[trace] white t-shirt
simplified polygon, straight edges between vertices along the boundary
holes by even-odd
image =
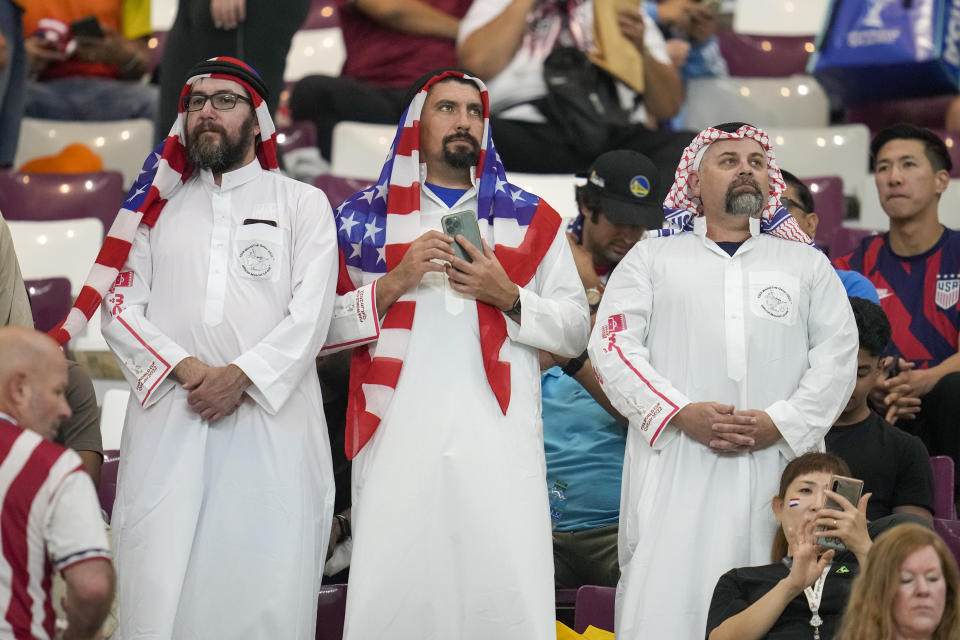
[[[499,117],[542,123],[545,119],[534,106],[525,103],[544,97],[547,92],[543,76],[543,63],[554,47],[563,29],[562,9],[556,2],[540,2],[527,17],[526,29],[521,44],[510,62],[497,75],[486,82],[490,95],[492,111]],[[457,41],[458,47],[475,31],[492,21],[508,7],[512,0],[475,0],[460,24]],[[570,29],[578,47],[585,51],[593,50],[593,8],[591,0],[584,0],[571,12]],[[671,64],[663,35],[653,20],[641,8],[640,12],[644,20],[644,43],[651,56],[660,63]],[[635,92],[618,82],[621,101],[626,107],[633,107]],[[645,122],[647,114],[641,102],[632,113],[631,120],[635,122]]]

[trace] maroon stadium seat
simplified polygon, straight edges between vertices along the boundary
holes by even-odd
[[[822,177],[804,178],[800,180],[810,189],[814,199],[816,212],[819,218],[819,222],[816,234],[816,244],[832,255],[831,248],[836,234],[842,225],[845,209],[845,203],[842,178],[836,176],[826,176]]]
[[[374,181],[363,179],[341,177],[330,174],[324,174],[317,177],[314,182],[314,186],[324,191],[328,198],[332,207],[336,208],[340,204],[347,198],[355,193],[371,186]]]
[[[960,521],[949,519],[934,518],[934,528],[944,541],[959,563],[960,561]]]
[[[586,585],[579,588],[577,592],[574,630],[578,633],[583,633],[589,625],[600,629],[610,631],[614,631],[615,588],[600,586]]]
[[[814,49],[812,36],[766,36],[738,33],[728,30],[718,30],[716,34],[721,52],[726,62],[731,75],[739,77],[785,77],[797,74],[804,74],[809,57]]]
[[[48,221],[84,218],[98,218],[103,222],[105,234],[109,230],[124,199],[123,176],[114,170],[90,173],[66,174],[51,174],[0,172],[0,211],[6,220],[35,221]]]
[[[101,508],[106,514],[108,523],[110,521],[116,494],[117,478],[119,462],[119,450],[105,450],[103,463],[101,469],[101,473],[100,484],[98,488],[98,492]]]
[[[70,280],[64,277],[29,280],[25,281],[30,300],[35,328],[40,331],[46,332],[55,327],[59,321],[65,317],[71,308],[72,301]]]
[[[954,497],[955,487],[954,464],[952,459],[947,456],[932,456],[930,460],[933,473],[934,503],[934,516],[943,519],[953,519],[955,515]]]
[[[347,586],[343,584],[321,585],[318,599],[316,640],[341,640],[343,634]]]

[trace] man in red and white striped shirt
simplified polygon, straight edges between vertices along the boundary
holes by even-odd
[[[68,625],[62,636],[66,639],[96,638],[113,599],[114,575],[96,493],[77,453],[49,442],[61,421],[71,415],[64,393],[67,382],[67,362],[55,342],[41,333],[18,327],[0,328],[0,638],[54,638],[55,617],[50,596],[51,572],[59,570],[68,586],[64,602]]]

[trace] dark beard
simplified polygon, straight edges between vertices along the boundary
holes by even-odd
[[[448,135],[442,140],[444,160],[450,166],[457,169],[466,169],[477,164],[479,157],[480,144],[472,135],[465,133]],[[458,146],[455,151],[448,149],[448,142],[461,141],[468,143],[471,148],[465,150]]]
[[[744,178],[731,183],[727,190],[725,200],[725,208],[727,213],[737,216],[759,217],[763,209],[764,199],[759,186],[752,178]],[[748,185],[754,188],[754,191],[746,191],[738,193],[734,193],[735,189],[744,185]]]
[[[253,130],[255,122],[255,116],[252,112],[250,116],[242,125],[236,137],[231,138],[223,128],[217,125],[210,125],[192,133],[187,139],[187,158],[196,168],[207,169],[216,174],[221,174],[227,171],[237,168],[244,159],[254,141]],[[206,131],[214,131],[220,134],[220,139],[204,139],[199,135]]]

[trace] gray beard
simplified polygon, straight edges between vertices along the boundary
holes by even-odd
[[[728,193],[726,197],[725,206],[727,213],[736,216],[755,217],[759,217],[763,209],[764,201],[762,195],[754,191],[747,191],[739,193]]]

